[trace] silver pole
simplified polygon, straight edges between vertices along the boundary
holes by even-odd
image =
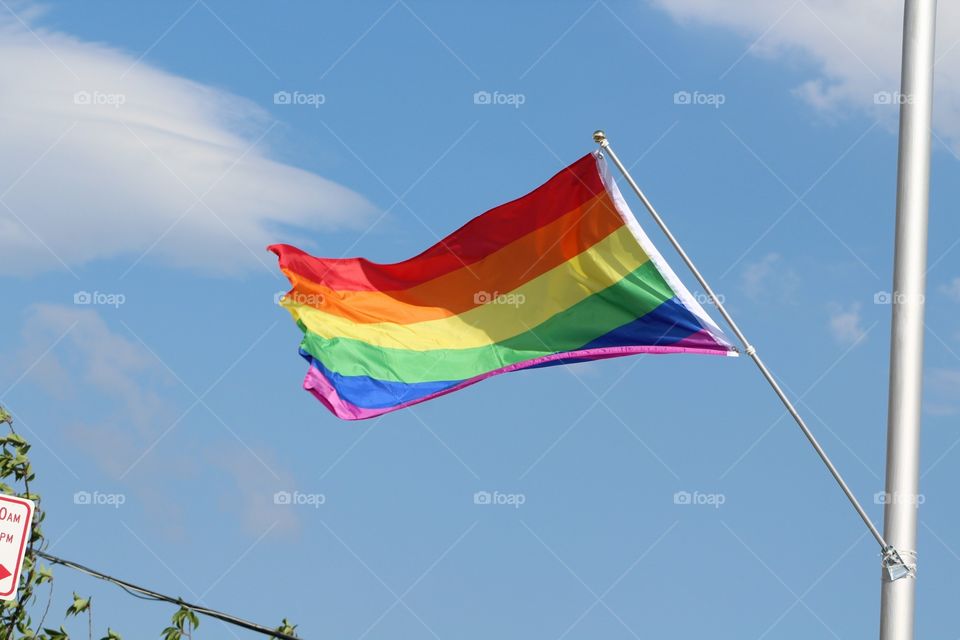
[[[907,564],[903,571],[893,573],[886,568],[882,573],[880,631],[880,640],[911,640],[914,636],[916,574],[915,569],[916,547],[924,324],[925,275],[927,258],[928,212],[936,0],[906,0],[904,12],[897,197],[888,420],[884,530],[890,543],[899,549]]]
[[[611,147],[603,131],[598,130],[594,134],[594,139],[610,157],[681,258],[704,290],[743,346],[745,352],[753,361],[812,446],[884,552],[888,550],[888,545],[807,425],[778,383],[707,282],[630,174]]]

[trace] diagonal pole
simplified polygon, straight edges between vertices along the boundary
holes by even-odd
[[[797,410],[744,334],[715,294],[713,290],[682,247],[611,147],[603,131],[599,130],[594,133],[594,140],[610,157],[688,268],[702,287],[744,348],[744,352],[750,357],[812,446],[848,499],[883,551],[885,564],[903,565],[896,550],[889,546],[810,429]]]

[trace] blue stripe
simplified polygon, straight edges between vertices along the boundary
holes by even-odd
[[[629,346],[669,346],[701,330],[702,326],[693,314],[675,298],[666,301],[649,313],[617,328],[579,348],[592,349]],[[330,382],[342,399],[358,407],[371,409],[392,407],[443,391],[459,384],[463,380],[408,383],[381,380],[367,376],[347,376],[330,370],[302,348],[299,353]],[[586,361],[590,359],[574,358],[560,359],[527,367],[538,368]]]
[[[704,329],[696,317],[675,297],[664,302],[651,312],[604,335],[583,346],[582,349],[590,349],[631,345],[668,346]]]
[[[644,345],[653,346],[669,346],[693,334],[702,330],[702,326],[693,314],[675,297],[663,303],[651,312],[642,317],[621,326],[584,345],[581,349],[595,349],[612,347]],[[529,367],[536,368],[593,361],[589,358],[571,358],[554,360]]]
[[[302,348],[299,353],[332,384],[341,398],[359,407],[366,408],[381,408],[394,406],[436,393],[454,386],[462,381],[436,381],[416,383],[407,383],[381,380],[366,376],[346,376],[328,369],[318,360],[314,358]]]

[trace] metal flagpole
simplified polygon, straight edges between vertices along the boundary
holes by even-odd
[[[936,0],[905,0],[901,86],[898,173],[896,204],[896,232],[893,288],[884,529],[889,541],[900,550],[908,564],[896,570],[886,566],[881,578],[880,640],[911,640],[914,636],[916,573],[916,552],[922,372],[923,359],[925,275],[927,258],[928,213]]]
[[[692,273],[743,346],[745,353],[751,357],[761,373],[797,424],[882,549],[885,566],[902,566],[903,563],[896,549],[888,545],[826,453],[794,406],[741,330],[727,311],[703,276],[694,264],[613,150],[603,131],[599,130],[594,133],[594,141],[608,154],[688,268]]]

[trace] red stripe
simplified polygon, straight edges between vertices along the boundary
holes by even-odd
[[[523,197],[495,208],[477,217],[416,257],[394,264],[378,264],[362,258],[331,259],[314,257],[290,245],[273,245],[267,248],[279,256],[280,267],[336,290],[362,290],[401,291],[476,262],[520,238],[549,223],[605,190],[593,154],[589,154],[559,172],[546,183]]]

